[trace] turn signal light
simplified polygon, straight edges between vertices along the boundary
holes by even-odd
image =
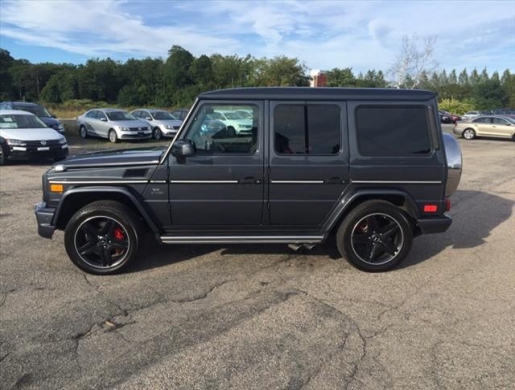
[[[61,193],[63,192],[63,188],[64,189],[62,184],[50,184],[50,192]]]
[[[432,213],[437,212],[438,208],[437,205],[433,205],[429,204],[428,205],[424,205],[423,211],[426,213]]]

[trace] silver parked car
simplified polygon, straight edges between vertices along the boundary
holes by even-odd
[[[179,120],[170,113],[168,111],[156,109],[138,109],[131,112],[131,114],[138,119],[146,121],[152,128],[153,137],[157,140],[161,139],[163,137],[174,137],[177,133],[183,121]]]
[[[92,109],[77,118],[80,138],[86,138],[89,136],[94,136],[104,138],[108,138],[113,144],[120,140],[140,140],[152,138],[152,129],[145,121],[139,120],[134,117],[126,111],[118,109]]]
[[[459,135],[468,140],[483,136],[490,137],[507,138],[515,141],[515,119],[505,116],[481,116],[466,122],[457,122],[453,130],[454,134]]]

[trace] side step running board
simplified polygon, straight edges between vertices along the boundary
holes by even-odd
[[[188,244],[192,243],[199,244],[233,244],[256,243],[274,243],[297,244],[314,244],[321,243],[325,237],[324,235],[310,236],[174,236],[166,235],[160,237],[162,243],[169,244]]]

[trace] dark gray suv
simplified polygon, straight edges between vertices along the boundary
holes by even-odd
[[[152,232],[160,243],[174,244],[233,243],[282,243],[309,248],[324,241],[333,233],[341,255],[358,268],[367,271],[386,271],[398,266],[409,254],[413,237],[422,234],[445,232],[452,222],[445,213],[451,207],[448,198],[457,188],[461,173],[461,153],[454,136],[441,133],[435,92],[419,90],[315,88],[241,88],[201,93],[170,147],[107,152],[78,156],[54,167],[43,175],[43,201],[35,207],[40,236],[50,238],[55,229],[65,230],[65,248],[73,262],[88,273],[108,274],[120,271],[137,259],[143,232]],[[221,122],[212,120],[212,112],[221,111],[248,111],[250,131],[236,132]]]

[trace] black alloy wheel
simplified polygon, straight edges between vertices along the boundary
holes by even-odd
[[[114,201],[97,201],[86,206],[77,212],[68,223],[65,232],[65,246],[70,259],[80,268],[88,273],[99,274],[113,274],[128,266],[137,256],[139,239],[141,230],[139,218],[132,211],[122,204]]]
[[[383,201],[368,201],[360,205],[351,211],[340,227],[337,233],[337,244],[340,252],[351,264],[364,271],[376,272],[389,270],[399,265],[408,254],[412,244],[413,230],[403,211],[390,203]]]
[[[82,139],[84,139],[88,138],[87,130],[85,126],[83,125],[81,125],[79,130],[79,134]]]

